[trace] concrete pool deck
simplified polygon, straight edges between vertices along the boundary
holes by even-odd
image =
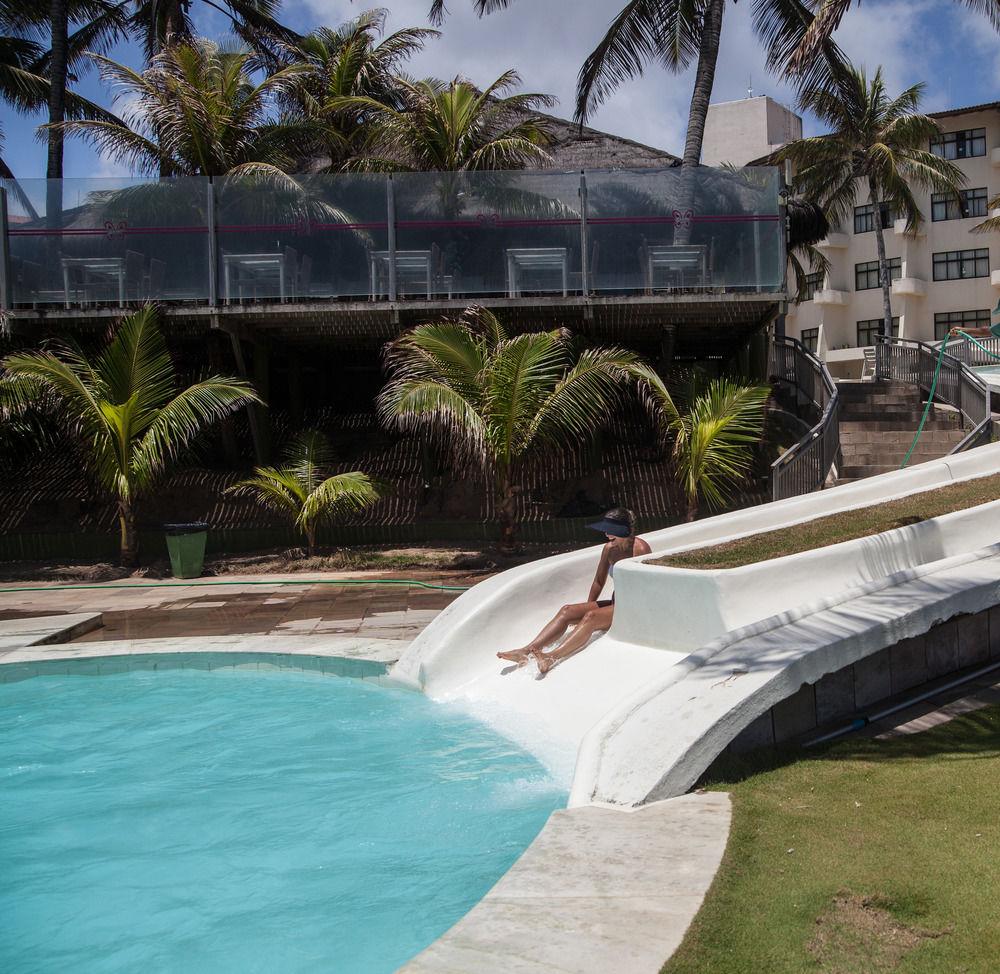
[[[388,585],[389,573],[308,573],[310,574],[221,576],[187,581],[134,579],[77,585],[26,582],[0,585],[0,621],[68,613],[101,613],[104,627],[82,635],[81,640],[116,641],[140,638],[260,636],[300,637],[351,636],[409,642],[444,608],[456,599],[462,592],[428,588],[420,584]],[[399,572],[421,584],[459,587],[472,585],[480,576],[454,572]]]

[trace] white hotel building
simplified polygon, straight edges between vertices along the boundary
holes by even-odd
[[[1000,234],[970,232],[988,216],[1000,214],[987,210],[987,201],[1000,193],[1000,102],[928,114],[937,120],[942,132],[927,148],[952,161],[967,175],[961,202],[918,190],[915,195],[924,218],[915,234],[905,232],[905,221],[883,212],[887,255],[891,262],[893,324],[899,337],[933,341],[957,325],[987,325],[1000,296]],[[859,187],[858,202],[848,226],[835,227],[819,247],[831,263],[827,274],[811,275],[807,300],[789,304],[785,330],[823,357],[834,376],[855,377],[860,374],[864,346],[871,346],[882,316],[882,296],[879,284],[873,206],[865,204],[867,187]],[[771,99],[754,99],[720,106],[716,125],[735,104],[749,105]],[[756,156],[745,154],[731,161],[746,163]],[[705,157],[709,166],[726,160]],[[730,155],[739,150],[730,142],[727,148]]]

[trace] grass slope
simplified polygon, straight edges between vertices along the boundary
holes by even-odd
[[[771,767],[752,772],[734,765],[708,786],[732,792],[734,823],[724,859],[706,900],[679,950],[664,967],[662,974],[949,974],[993,974],[1000,969],[1000,816],[996,807],[1000,785],[1000,708],[991,706],[926,732],[890,741],[852,738],[806,760],[783,764],[772,756]]]
[[[752,535],[719,545],[708,546],[648,560],[650,564],[693,569],[718,569],[733,568],[880,533],[955,511],[966,509],[1000,499],[1000,475],[991,475],[871,506],[830,515],[785,528]]]

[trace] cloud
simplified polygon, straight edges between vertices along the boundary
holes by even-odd
[[[478,19],[472,11],[472,0],[449,0],[449,13],[441,37],[409,65],[413,74],[446,77],[462,74],[483,85],[511,66],[520,72],[526,90],[542,91],[560,98],[556,114],[572,117],[577,73],[582,62],[603,35],[623,0],[515,0],[507,10]],[[881,63],[890,88],[897,91],[917,81],[930,81],[925,107],[931,109],[964,103],[964,90],[977,69],[968,62],[969,38],[974,36],[977,51],[992,75],[1000,76],[1000,46],[983,19],[952,0],[880,0],[855,6],[844,19],[836,39],[852,59],[871,68]],[[679,76],[652,65],[643,78],[628,84],[594,114],[591,125],[678,153],[682,151],[694,74],[693,68]],[[752,29],[752,3],[727,3],[713,97],[716,102],[744,98],[751,83],[755,94],[766,94],[787,105],[795,105],[795,90],[766,72],[764,55]],[[393,0],[388,28],[425,24],[430,0]],[[356,15],[361,6],[332,0],[306,0],[306,6],[322,23],[339,23]],[[954,71],[953,94],[949,97],[944,76]],[[805,119],[807,135],[818,130],[814,120]],[[936,65],[952,65],[943,72]]]

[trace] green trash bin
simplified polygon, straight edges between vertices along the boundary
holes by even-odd
[[[207,536],[208,524],[203,522],[194,522],[181,524],[164,524],[164,527],[173,576],[177,578],[197,578],[202,574]]]

